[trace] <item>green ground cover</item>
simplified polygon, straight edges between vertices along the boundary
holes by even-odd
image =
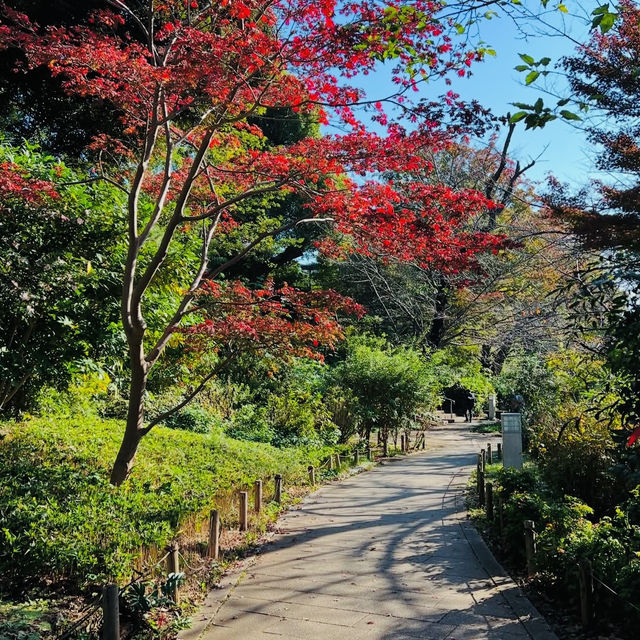
[[[108,471],[116,453],[124,426],[122,421],[87,417],[69,418],[54,416],[0,424],[0,461],[0,570],[4,592],[14,595],[62,583],[69,589],[103,582],[107,579],[127,580],[145,550],[162,549],[173,538],[205,519],[209,509],[215,508],[235,490],[249,487],[256,479],[265,479],[277,473],[284,474],[285,487],[305,483],[308,464],[316,464],[327,455],[330,449],[290,448],[279,449],[266,444],[234,440],[217,431],[201,434],[156,427],[144,440],[131,479],[120,488],[108,484]]]
[[[476,433],[501,433],[501,422],[483,423],[485,422],[478,424],[472,426],[471,430]]]

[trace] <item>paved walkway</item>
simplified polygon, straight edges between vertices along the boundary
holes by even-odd
[[[479,449],[487,442],[486,436],[470,434],[462,423],[436,429],[427,435],[431,451],[388,462],[371,471],[319,489],[279,522],[280,535],[240,572],[230,577],[224,588],[211,593],[201,611],[194,617],[194,629],[182,634],[183,640],[265,640],[276,638],[314,640],[406,640],[521,639],[552,640],[556,638],[526,598],[502,570],[465,517],[463,490]]]

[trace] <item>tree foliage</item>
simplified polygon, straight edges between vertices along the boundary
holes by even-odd
[[[91,360],[112,361],[123,346],[117,331],[119,289],[118,284],[122,256],[112,241],[124,228],[122,213],[123,202],[118,192],[107,184],[97,184],[89,188],[74,183],[54,191],[50,180],[71,183],[81,181],[83,177],[34,147],[17,148],[3,143],[0,147],[0,186],[4,199],[0,206],[0,236],[7,239],[0,256],[0,412],[12,412],[32,406],[35,397],[43,386],[65,388],[72,376]]]
[[[425,165],[419,149],[445,145],[447,135],[427,119],[432,105],[418,102],[412,106],[413,118],[422,118],[412,133],[386,119],[379,104],[373,106],[389,128],[385,138],[366,132],[352,108],[362,101],[362,92],[337,79],[336,70],[346,79],[387,59],[395,61],[393,76],[399,86],[398,99],[421,78],[437,76],[468,65],[482,54],[451,37],[432,3],[408,2],[399,6],[373,7],[366,3],[335,4],[292,0],[264,4],[256,0],[237,3],[187,3],[175,1],[162,4],[110,2],[112,9],[96,11],[83,24],[41,27],[26,15],[5,6],[0,27],[4,45],[21,51],[26,69],[47,68],[71,97],[108,102],[123,128],[122,135],[99,132],[89,147],[100,155],[94,178],[112,183],[127,196],[128,245],[123,278],[122,321],[129,348],[131,378],[127,431],[111,477],[118,484],[127,477],[139,442],[155,422],[145,421],[144,400],[149,374],[176,335],[215,337],[223,343],[229,331],[233,345],[249,338],[263,351],[297,341],[308,350],[339,337],[339,325],[310,301],[315,297],[333,313],[346,305],[332,293],[304,294],[270,285],[254,290],[225,281],[226,273],[263,242],[304,224],[331,221],[347,241],[329,239],[317,247],[336,256],[351,252],[435,266],[446,271],[474,261],[479,253],[500,245],[501,237],[481,232],[456,232],[459,220],[492,205],[482,194],[417,183],[401,194],[389,184],[372,180],[357,183],[346,175],[417,170]],[[266,145],[263,131],[251,118],[285,111],[301,112],[325,122],[331,113],[352,131],[343,135]],[[242,218],[242,207],[269,195],[301,194],[305,213],[294,221],[275,226],[259,218]],[[161,321],[147,318],[154,287],[171,276],[172,258],[179,246],[187,246],[174,290],[179,292],[173,314]],[[216,267],[209,264],[210,247],[235,234],[242,238],[242,248],[225,256]],[[218,370],[213,368],[164,418],[185,405]],[[232,348],[218,359],[221,367],[238,352]],[[244,310],[220,318],[215,315],[231,308]]]

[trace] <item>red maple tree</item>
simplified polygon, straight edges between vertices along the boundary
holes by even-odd
[[[386,175],[428,170],[422,150],[444,148],[451,133],[436,120],[442,105],[409,101],[408,96],[425,79],[454,71],[464,76],[468,66],[482,55],[457,38],[452,20],[438,18],[443,5],[425,0],[215,0],[175,0],[139,2],[105,0],[110,9],[93,13],[86,25],[41,28],[25,15],[3,5],[0,15],[0,43],[22,50],[25,69],[46,66],[70,94],[109,102],[124,128],[122,137],[96,136],[91,149],[111,162],[99,162],[93,180],[107,180],[127,194],[128,246],[122,291],[122,321],[129,348],[131,379],[126,430],[110,479],[120,485],[129,474],[139,442],[155,424],[186,404],[218,370],[210,372],[176,407],[150,421],[146,419],[144,400],[149,374],[176,333],[224,347],[227,358],[246,349],[267,349],[312,356],[341,337],[337,313],[362,311],[332,291],[305,293],[269,282],[257,291],[224,279],[224,274],[266,240],[305,224],[328,223],[340,235],[318,242],[318,250],[340,255],[353,250],[385,260],[411,261],[448,271],[473,267],[477,253],[500,246],[501,236],[464,231],[465,221],[493,204],[479,193],[418,184],[400,193]],[[187,282],[175,282],[184,293],[171,318],[151,341],[145,317],[145,301],[156,279],[178,276],[166,272],[170,250],[186,233],[201,239],[200,257]],[[347,132],[274,147],[260,144],[262,133],[253,118],[268,109],[286,108],[322,123],[337,121]],[[303,214],[295,221],[258,231],[235,213],[268,194],[299,193],[304,202]],[[381,62],[390,60],[396,91],[386,101],[412,120],[411,131],[389,118],[381,103],[367,101],[363,92],[349,84],[349,77],[372,71]],[[213,268],[207,257],[212,240],[246,225],[250,235],[241,250]],[[355,109],[362,108],[388,130],[384,137],[368,132]],[[450,96],[444,101],[455,111],[460,107]]]

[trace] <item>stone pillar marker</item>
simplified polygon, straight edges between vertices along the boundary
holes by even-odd
[[[489,420],[493,420],[495,419],[496,407],[496,398],[493,394],[488,396],[488,418]]]
[[[503,413],[501,417],[503,442],[502,447],[503,467],[512,467],[518,469],[522,469],[523,464],[522,455],[522,434],[521,413]]]

